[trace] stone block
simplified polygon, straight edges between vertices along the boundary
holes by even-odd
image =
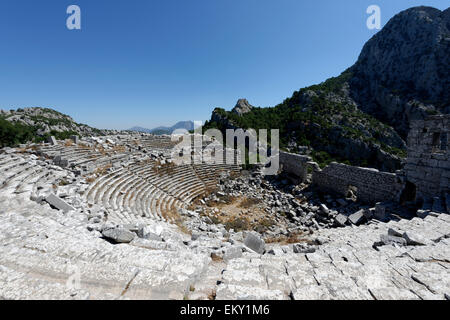
[[[348,219],[347,216],[346,216],[342,214],[338,214],[335,218],[335,225],[342,227],[344,227],[347,222]]]
[[[376,209],[373,208],[369,209],[365,209],[363,213],[366,219],[369,220],[373,218],[375,210]]]
[[[110,228],[112,229],[107,229],[102,231],[102,233],[103,237],[116,243],[127,243],[131,242],[135,238],[135,234],[132,232],[123,228]]]
[[[327,216],[329,215],[329,211],[328,207],[324,204],[320,204],[320,212]]]
[[[223,259],[227,262],[233,259],[236,259],[242,257],[242,248],[239,246],[232,246],[234,247],[227,248],[223,257]]]
[[[442,213],[446,211],[444,209],[442,205],[442,201],[440,197],[434,197],[433,200],[432,211]]]
[[[417,211],[416,214],[419,218],[425,219],[430,213],[430,211],[428,210],[423,210],[421,209]]]
[[[59,166],[63,168],[68,167],[69,165],[69,161],[66,159],[61,159],[60,163],[59,161]]]
[[[57,145],[57,141],[54,136],[50,136],[49,138],[48,136],[47,142],[52,145]]]
[[[387,217],[386,211],[386,207],[381,203],[377,203],[375,207],[374,216],[374,218],[381,221],[385,221]]]
[[[354,213],[348,217],[348,219],[352,224],[357,225],[361,224],[365,219],[364,210],[363,208],[362,210],[360,210],[355,213]]]
[[[265,242],[257,235],[253,233],[248,233],[244,241],[245,246],[259,254],[263,254],[265,250]]]
[[[429,241],[426,239],[416,234],[414,234],[410,232],[405,232],[402,237],[406,240],[407,245],[416,246],[425,246],[423,245],[431,244],[431,241]]]
[[[45,198],[45,201],[54,207],[65,212],[70,212],[68,211],[74,210],[74,208],[68,204],[66,202],[55,195],[53,194],[51,194]]]
[[[71,136],[70,139],[74,142],[72,143],[78,144],[79,142],[79,137],[76,135]]]
[[[59,165],[61,160],[61,156],[56,156],[53,158],[53,162],[55,165]]]
[[[163,239],[157,234],[152,231],[154,230],[150,228],[146,226],[147,227],[142,227],[138,229],[137,233],[138,237],[142,238],[143,239],[157,241],[163,241]]]
[[[390,236],[399,237],[403,237],[403,234],[401,232],[394,230],[396,229],[389,228],[388,231],[388,235]]]
[[[402,237],[398,237],[390,235],[381,235],[380,240],[381,238],[381,243],[385,245],[390,245],[394,244],[402,246],[406,246],[407,245],[407,241]]]

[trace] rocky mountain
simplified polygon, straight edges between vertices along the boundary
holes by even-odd
[[[45,140],[48,136],[54,135],[57,139],[65,139],[72,135],[85,136],[97,136],[115,133],[117,131],[111,130],[100,130],[84,124],[77,123],[69,116],[49,108],[43,108],[36,107],[32,108],[27,108],[12,110],[0,110],[0,146],[11,146],[29,141],[35,141],[37,142]]]
[[[410,120],[422,119],[428,115],[438,113],[450,113],[450,7],[444,11],[429,7],[416,7],[404,11],[393,17],[384,28],[368,41],[364,46],[357,62],[350,70],[352,74],[349,80],[351,96],[362,110],[391,125],[405,138],[408,132]]]
[[[320,84],[311,86],[294,92],[292,96],[273,108],[254,108],[244,99],[239,100],[237,105],[230,113],[220,108],[216,108],[204,128],[253,128],[280,129],[281,147],[286,150],[296,152],[304,151],[304,146],[309,148],[309,152],[317,162],[324,165],[332,161],[339,161],[356,165],[372,167],[387,171],[394,171],[399,168],[406,153],[405,141],[411,119],[421,119],[434,113],[449,113],[450,109],[450,32],[450,9],[443,11],[428,7],[416,7],[401,12],[390,20],[385,27],[366,43],[356,63],[336,78],[331,78]]]
[[[242,115],[251,112],[251,111],[254,107],[248,103],[247,99],[239,99],[236,105],[232,110],[232,112],[238,115]]]
[[[193,121],[181,121],[170,127],[161,126],[153,129],[148,129],[140,127],[134,127],[128,130],[129,131],[134,131],[138,132],[149,133],[157,135],[168,134],[170,135],[173,132],[178,129],[185,129],[189,131],[194,130],[194,125]]]

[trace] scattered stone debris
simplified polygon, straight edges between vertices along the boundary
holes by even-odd
[[[163,138],[137,134],[79,139],[77,144],[58,141],[56,146],[48,143],[0,153],[0,171],[5,174],[0,194],[4,214],[0,214],[0,233],[5,239],[0,251],[4,265],[0,263],[0,298],[41,298],[43,291],[50,298],[116,298],[115,293],[127,288],[123,298],[200,299],[235,299],[239,298],[272,299],[310,298],[321,299],[393,299],[447,299],[450,281],[444,263],[449,260],[450,215],[432,211],[438,207],[436,199],[426,202],[420,210],[387,201],[370,205],[356,199],[322,191],[307,181],[297,183],[284,173],[274,176],[262,176],[260,167],[250,171],[242,171],[233,166],[172,166],[170,151],[173,145],[169,137]],[[67,293],[55,274],[68,264],[83,266],[83,290]],[[6,239],[11,232],[23,235],[20,240]],[[45,281],[34,277],[36,270],[45,275]],[[402,274],[388,272],[393,268],[402,269]],[[439,200],[445,208],[445,197]]]
[[[419,246],[432,245],[432,241],[425,238],[412,232],[402,232],[389,228],[387,234],[380,235],[381,241],[374,243],[374,247],[378,247],[384,245],[388,245],[411,246]]]
[[[317,249],[313,247],[303,243],[301,243],[293,245],[293,252],[296,253],[306,254],[307,253],[314,253],[316,250]]]

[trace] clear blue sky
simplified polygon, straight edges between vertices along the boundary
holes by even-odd
[[[382,26],[396,13],[412,6],[427,5],[442,9],[448,8],[448,0],[425,1],[403,0],[313,0],[108,0],[0,0],[0,109],[38,106],[49,107],[70,115],[77,121],[101,128],[125,129],[135,125],[150,127],[172,124],[179,120],[208,120],[214,107],[232,108],[239,98],[247,98],[252,105],[264,107],[276,105],[300,88],[317,83],[339,74],[355,62],[363,45],[377,31],[366,28],[366,8],[373,3],[381,6]],[[71,31],[66,28],[66,8],[72,4],[79,5],[82,11],[82,31]]]

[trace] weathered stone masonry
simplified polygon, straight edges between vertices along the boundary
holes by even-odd
[[[290,174],[294,175],[302,181],[305,181],[307,177],[308,166],[308,162],[313,161],[310,157],[303,155],[296,154],[284,152],[280,151],[279,157],[280,165],[283,171]]]
[[[402,179],[395,174],[391,173],[381,172],[375,169],[357,167],[336,163],[332,163],[322,170],[315,171],[313,174],[313,184],[320,188],[320,189],[340,194],[346,197],[350,187],[357,187],[357,200],[370,203],[374,203],[384,201],[398,201],[404,186]]]
[[[450,193],[450,157],[449,153],[450,129],[450,115],[439,115],[432,116],[424,120],[412,121],[408,139],[408,158],[405,167],[405,173],[408,181],[412,183],[416,186],[416,199],[421,200],[427,198],[439,196],[445,196],[446,193]]]
[[[343,164],[336,163],[332,163],[322,170],[320,170],[319,166],[308,156],[289,153],[284,152],[280,152],[280,161],[281,169],[285,172],[294,175],[302,181],[306,180],[308,172],[308,167],[313,168],[312,177],[313,184],[322,190],[347,196],[350,187],[356,187],[356,195],[360,201],[372,203],[391,200],[397,202],[404,187],[403,179],[394,174],[390,173],[380,172],[375,169],[355,167]]]
[[[438,197],[449,198],[450,188],[450,115],[438,115],[429,117],[424,120],[413,121],[408,138],[408,157],[404,169],[405,175],[400,175],[379,171],[375,169],[356,167],[337,163],[333,163],[321,170],[316,163],[312,162],[310,157],[306,156],[280,152],[280,162],[283,171],[301,178],[302,182],[306,180],[309,166],[313,167],[312,180],[313,184],[323,190],[347,196],[350,187],[356,188],[358,200],[371,203],[386,201],[399,201],[406,184],[404,179],[415,186],[415,201]]]

